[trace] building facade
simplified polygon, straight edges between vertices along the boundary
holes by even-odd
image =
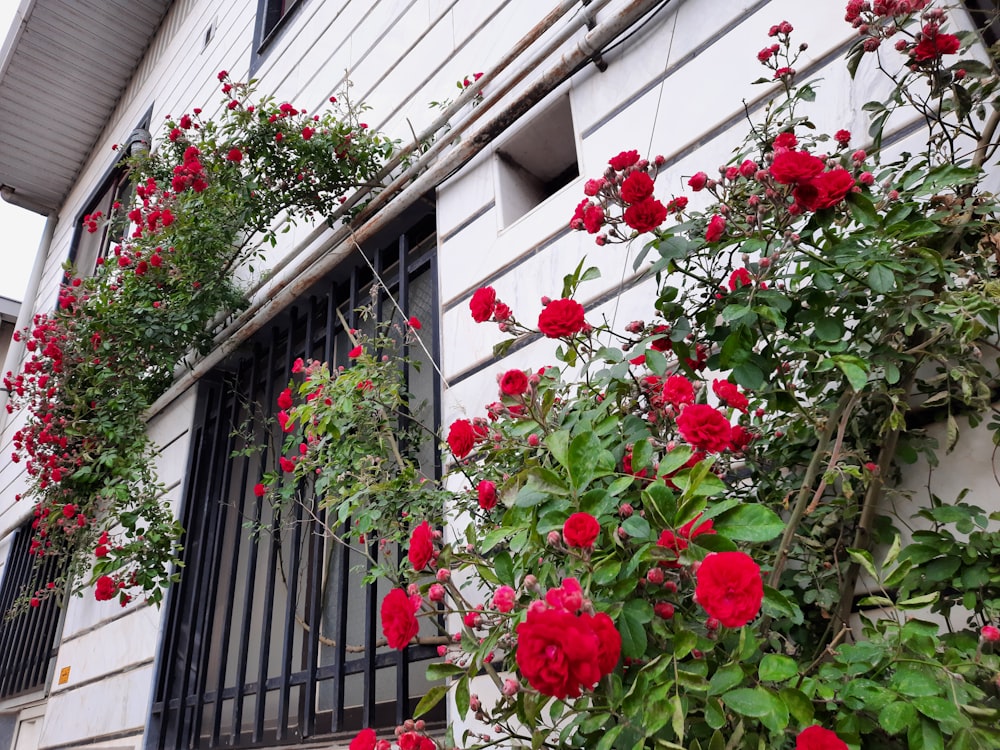
[[[665,156],[658,183],[679,194],[688,176],[710,165],[725,164],[771,90],[750,83],[759,73],[751,67],[771,25],[788,18],[808,45],[798,75],[822,81],[812,120],[820,130],[868,131],[861,105],[887,91],[876,72],[863,67],[851,82],[842,60],[854,39],[840,0],[804,4],[783,0],[23,0],[0,59],[0,178],[6,198],[49,216],[34,283],[24,304],[29,313],[53,309],[68,258],[80,266],[95,263],[108,239],[80,232],[81,218],[131,191],[112,146],[153,131],[172,113],[218,107],[216,72],[259,81],[259,90],[313,112],[351,81],[353,98],[370,106],[369,124],[404,142],[441,127],[439,102],[456,96],[456,82],[480,72],[481,101],[456,108],[440,149],[421,161],[414,177],[356,232],[362,248],[401,305],[397,312],[381,293],[374,298],[381,315],[419,316],[423,348],[440,366],[411,373],[411,388],[425,396],[435,425],[478,412],[496,396],[496,373],[551,362],[554,344],[539,338],[496,359],[492,349],[504,336],[472,322],[467,303],[474,289],[489,284],[525,320],[534,320],[544,295],[556,297],[563,273],[586,257],[603,275],[585,288],[587,314],[621,322],[646,315],[653,282],[632,270],[636,247],[601,248],[567,226],[587,178],[601,175],[609,157],[627,148]],[[278,528],[273,513],[251,491],[267,458],[233,457],[243,445],[229,427],[254,419],[252,404],[272,405],[297,357],[345,363],[353,309],[370,297],[372,270],[334,229],[319,224],[293,228],[266,258],[273,273],[248,279],[252,306],[231,325],[216,350],[183,373],[149,413],[149,432],[159,449],[156,470],[187,530],[184,577],[160,610],[136,601],[123,608],[85,596],[0,625],[0,750],[289,746],[347,738],[363,726],[391,727],[406,717],[426,688],[422,663],[435,649],[421,646],[402,653],[375,646],[381,590],[363,586],[350,553],[329,550],[304,518],[287,534],[250,533],[245,527]],[[14,500],[27,484],[22,466],[2,459],[0,471],[0,607],[33,574],[25,548],[30,509]],[[960,464],[944,468],[944,478],[992,498],[988,437]],[[0,455],[9,456],[20,417],[0,412]],[[890,128],[900,144],[915,136],[908,122]]]

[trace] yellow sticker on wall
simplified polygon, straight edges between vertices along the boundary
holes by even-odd
[[[70,667],[66,666],[60,670],[58,681],[60,685],[68,683],[70,674]]]

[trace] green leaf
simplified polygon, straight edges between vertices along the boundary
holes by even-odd
[[[698,639],[695,633],[686,629],[682,629],[675,632],[674,639],[674,657],[677,659],[682,659],[690,653],[695,647]]]
[[[784,531],[785,524],[778,515],[765,506],[753,504],[745,504],[724,513],[715,519],[714,527],[717,532],[733,540],[756,542],[765,542],[774,539]]]
[[[650,539],[652,535],[650,524],[642,517],[637,514],[634,514],[622,522],[621,527],[631,537],[638,540],[645,541]]]
[[[865,363],[858,358],[846,355],[836,355],[832,357],[833,362],[843,373],[847,378],[851,386],[855,391],[859,391],[863,390],[867,383],[867,371]]]
[[[603,450],[600,440],[589,430],[576,436],[570,443],[567,458],[568,463],[567,468],[569,472],[573,489],[578,493],[582,492],[592,480],[600,471],[599,465]]]
[[[888,686],[902,695],[915,698],[938,695],[942,686],[933,671],[919,667],[907,665],[902,665],[895,671]]]
[[[940,591],[935,591],[927,594],[903,600],[897,602],[897,606],[902,609],[921,609],[929,606],[935,603],[938,599],[940,595]]]
[[[873,203],[868,197],[861,193],[848,193],[846,199],[853,218],[859,223],[865,226],[871,227],[879,225],[879,217]]]
[[[427,692],[421,699],[413,711],[413,718],[417,718],[425,714],[435,707],[444,697],[449,690],[449,686],[445,685],[438,685],[430,688]]]
[[[455,688],[455,700],[457,710],[461,719],[464,720],[469,708],[470,695],[469,684],[469,680],[468,676],[464,676],[457,681]]]
[[[570,436],[568,430],[561,430],[550,433],[545,439],[546,445],[553,456],[559,464],[568,469],[569,461],[568,457]]]
[[[878,716],[878,724],[891,735],[896,735],[906,730],[917,721],[917,711],[910,702],[895,701],[883,707]]]
[[[743,682],[745,676],[741,667],[737,664],[729,664],[718,669],[709,681],[708,695],[717,695],[728,692]]]
[[[465,673],[466,669],[455,664],[439,663],[433,663],[427,666],[425,674],[427,679],[431,681],[442,679],[451,676]]]
[[[802,614],[792,603],[788,598],[772,587],[764,585],[764,597],[762,605],[765,614],[772,617],[783,618],[788,618],[796,623],[801,622]]]
[[[812,702],[800,690],[793,688],[784,688],[779,693],[779,698],[788,708],[791,714],[800,726],[804,727],[812,724],[814,715],[814,708]]]
[[[851,559],[862,567],[874,580],[879,581],[878,576],[871,553],[865,550],[854,549],[848,548],[847,552]]]
[[[621,733],[625,726],[624,724],[617,724],[603,732],[601,738],[595,747],[595,750],[610,750],[614,745],[615,741]],[[537,734],[542,734],[544,738],[544,733],[537,732]]]
[[[789,679],[798,674],[798,665],[794,660],[786,656],[774,654],[767,654],[761,660],[758,670],[758,676],[761,681],[774,682],[780,682]]]
[[[644,626],[652,619],[653,614],[651,605],[644,600],[632,599],[627,602],[623,608],[617,623],[618,629],[622,637],[622,652],[624,656],[631,658],[639,658],[644,655],[647,647],[647,637]]]
[[[943,736],[935,724],[921,717],[920,721],[910,725],[907,735],[908,750],[944,750]]]
[[[778,710],[779,701],[769,691],[759,688],[738,688],[725,693],[721,699],[734,711],[745,716],[762,719]]]

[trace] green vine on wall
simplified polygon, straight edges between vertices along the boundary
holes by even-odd
[[[87,215],[83,227],[94,233],[107,221],[120,237],[92,277],[68,266],[56,311],[35,316],[32,327],[16,335],[24,338],[29,355],[20,374],[7,373],[4,381],[13,396],[7,410],[25,409],[28,419],[14,436],[13,461],[25,460],[30,485],[20,500],[34,502],[32,553],[38,557],[60,556],[64,561],[61,577],[23,595],[20,606],[37,606],[43,598],[92,582],[98,600],[117,599],[123,606],[137,594],[158,605],[178,563],[181,528],[153,468],[156,449],[148,437],[144,411],[168,388],[177,366],[187,355],[207,353],[213,342],[212,324],[247,303],[233,273],[257,258],[295,221],[332,216],[350,191],[369,187],[395,144],[358,120],[364,110],[343,97],[320,115],[271,98],[255,99],[254,84],[234,82],[225,71],[219,73],[224,103],[216,120],[203,119],[201,110],[168,119],[157,150],[130,161],[130,177],[136,187],[134,202],[115,206],[111,216]]]

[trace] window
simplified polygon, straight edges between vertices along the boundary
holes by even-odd
[[[280,449],[281,433],[272,426],[277,395],[286,385],[294,359],[311,357],[346,366],[351,345],[342,323],[363,328],[353,311],[369,299],[372,278],[363,260],[348,261],[337,278],[315,289],[201,386],[182,517],[186,530],[182,580],[170,593],[148,738],[150,748],[255,747],[325,739],[366,726],[393,726],[409,716],[426,687],[420,660],[436,656],[436,646],[413,644],[404,653],[379,646],[378,606],[389,585],[362,586],[362,555],[330,542],[319,526],[324,520],[292,507],[284,518],[252,492],[265,468],[275,462],[274,449],[251,457],[236,455],[252,434],[255,444],[268,439]],[[434,219],[432,214],[369,256],[407,317],[415,314],[424,324],[418,334],[432,353],[437,309]],[[410,391],[427,397],[434,413],[439,384],[432,366],[408,371]],[[398,310],[380,293],[375,305],[382,319],[400,321]],[[426,459],[436,461],[432,445]]]
[[[253,46],[251,58],[250,73],[253,74],[266,56],[269,45],[279,34],[284,25],[305,2],[305,0],[258,0],[258,7]]]
[[[502,226],[508,226],[579,176],[575,134],[568,95],[562,96],[496,149],[498,183],[497,190]]]
[[[134,198],[133,185],[127,163],[128,158],[143,149],[148,150],[151,138],[148,128],[152,111],[150,107],[140,123],[121,146],[119,159],[104,177],[100,186],[76,220],[69,259],[77,276],[84,277],[93,275],[99,261],[107,257],[113,245],[120,243],[128,228],[126,219],[122,215],[115,224],[106,222],[116,202],[127,206]],[[98,231],[91,232],[84,226],[86,217],[93,217],[99,213],[100,217],[95,222]]]
[[[32,692],[44,688],[56,653],[56,639],[61,611],[55,598],[44,598],[39,607],[30,607],[11,618],[6,617],[17,598],[41,588],[59,575],[58,560],[33,557],[29,552],[32,536],[31,524],[26,524],[15,532],[2,574],[0,586],[0,699]]]

